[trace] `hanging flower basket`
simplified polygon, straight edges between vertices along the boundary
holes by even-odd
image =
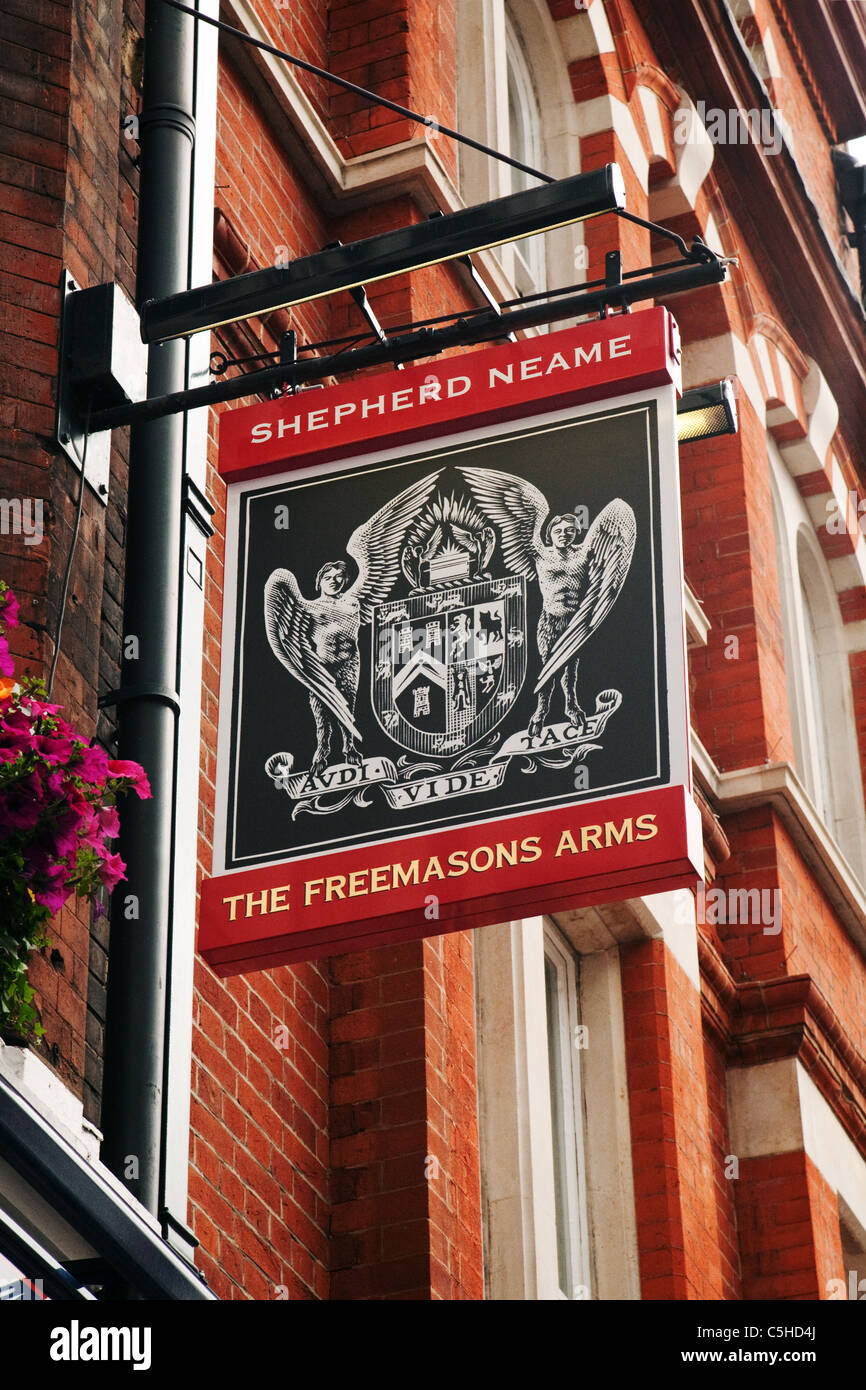
[[[47,702],[42,681],[26,680],[16,686],[5,633],[18,623],[18,605],[13,593],[0,581],[0,1035],[9,1041],[28,1041],[43,1034],[26,974],[31,954],[49,944],[48,923],[73,893],[91,901],[125,877],[125,863],[109,848],[120,827],[115,798],[132,787],[142,799],[151,795],[148,779],[138,763],[110,760],[102,748],[87,744],[60,716],[60,706]]]

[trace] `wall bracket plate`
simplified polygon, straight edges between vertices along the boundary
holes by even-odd
[[[71,321],[71,298],[81,289],[65,267],[61,279],[62,301],[56,430],[56,441],[79,472],[84,462],[84,479],[100,501],[107,506],[109,489],[110,469],[111,431],[104,431],[90,436],[85,447],[86,408],[73,384],[71,356],[74,342]]]

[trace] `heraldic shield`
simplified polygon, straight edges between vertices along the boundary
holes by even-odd
[[[506,579],[477,581],[416,594],[405,600],[377,605],[373,613],[372,703],[376,719],[390,738],[407,750],[429,756],[463,752],[496,727],[508,713],[522,688],[526,673],[526,578],[513,576]]]

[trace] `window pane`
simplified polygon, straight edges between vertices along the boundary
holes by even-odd
[[[507,85],[510,156],[533,168],[538,168],[541,162],[540,113],[527,60],[514,27],[507,22]],[[515,283],[519,293],[531,293],[544,287],[544,237],[534,236],[511,244],[515,257]],[[537,180],[519,170],[511,169],[511,188],[514,193],[537,186]]]
[[[813,717],[813,739],[816,770],[816,783],[814,787],[814,799],[819,810],[827,823],[835,830],[831,817],[831,802],[826,718],[818,651],[818,641],[813,611],[805,585],[801,583],[801,591],[805,620],[807,670],[810,688]]]
[[[530,163],[531,151],[528,147],[526,120],[526,114],[521,108],[521,99],[512,62],[508,61],[509,152],[512,157],[526,164]],[[525,191],[534,180],[520,170],[511,169],[512,192]]]
[[[545,977],[550,1095],[553,1136],[553,1148],[558,1269],[560,1288],[566,1297],[571,1297],[572,1279],[570,1251],[570,1216],[568,1194],[568,1166],[567,1139],[564,1107],[567,1102],[564,1095],[563,1059],[563,1024],[567,1033],[567,1021],[563,1017],[563,1002],[558,968],[549,956],[545,955]]]

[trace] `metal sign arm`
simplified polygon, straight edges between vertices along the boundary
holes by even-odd
[[[297,386],[389,362],[406,362],[436,355],[446,349],[499,339],[511,332],[598,312],[607,305],[617,308],[639,301],[658,298],[725,281],[728,269],[721,259],[707,262],[587,291],[569,297],[556,303],[533,304],[498,315],[494,311],[438,329],[423,329],[350,351],[290,364],[279,364],[218,383],[93,412],[92,432],[117,428],[142,419],[154,419],[192,409],[269,392],[281,385]]]

